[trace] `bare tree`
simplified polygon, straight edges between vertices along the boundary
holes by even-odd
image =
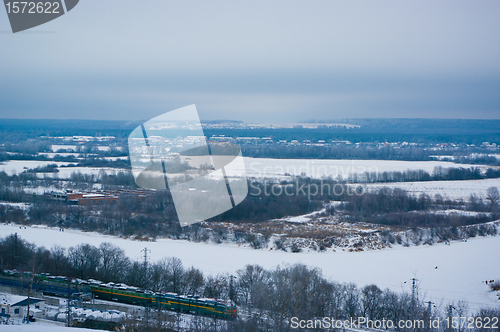
[[[361,305],[362,303],[363,316],[372,319],[377,319],[378,315],[377,308],[380,301],[380,297],[382,292],[379,287],[373,284],[374,285],[368,285],[363,288],[361,292]]]
[[[489,187],[487,190],[487,195],[486,197],[489,202],[490,200],[490,203],[492,207],[496,207],[498,204],[500,200],[500,195],[499,191],[497,187]]]
[[[99,248],[101,253],[101,257],[102,263],[99,270],[101,277],[105,281],[124,281],[125,273],[130,265],[130,261],[125,254],[124,250],[117,246],[107,242],[101,244]]]
[[[261,266],[257,265],[247,265],[241,270],[237,271],[238,277],[238,290],[241,295],[241,299],[243,303],[247,304],[251,303],[251,291],[255,284],[263,280],[265,271]]]
[[[97,274],[97,272],[101,267],[101,253],[99,249],[91,245],[87,244],[82,244],[76,247],[71,247],[68,251],[68,255],[70,263],[75,274],[82,279],[95,278]]]
[[[185,288],[185,292],[190,295],[199,295],[204,285],[204,278],[203,274],[200,270],[193,267],[190,268],[190,269],[185,272],[184,278]]]

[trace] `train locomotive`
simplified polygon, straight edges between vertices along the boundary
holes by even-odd
[[[31,289],[41,292],[45,295],[49,295],[74,299],[89,299],[92,295],[94,298],[128,304],[137,305],[165,310],[169,310],[191,314],[209,316],[224,319],[235,319],[237,316],[237,308],[232,302],[219,299],[202,298],[194,296],[187,296],[174,293],[157,293],[139,288],[123,284],[105,283],[95,280],[90,280],[70,279],[65,277],[51,276],[47,274],[33,274],[29,272],[6,271],[0,271],[0,285],[11,287],[27,288],[31,286]]]

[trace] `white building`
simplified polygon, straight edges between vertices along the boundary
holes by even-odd
[[[3,293],[0,293],[0,315],[3,317],[21,317],[19,318],[25,317],[27,313],[28,303],[28,298],[29,297]],[[30,297],[29,301],[30,307],[30,316],[37,317],[42,317],[45,307],[44,300],[37,298]]]

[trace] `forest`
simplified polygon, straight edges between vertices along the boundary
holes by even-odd
[[[83,279],[91,278],[107,282],[122,283],[159,292],[173,292],[188,295],[232,300],[238,305],[239,315],[238,320],[217,324],[210,319],[193,320],[190,332],[261,331],[285,332],[293,331],[292,319],[297,316],[302,320],[312,320],[330,317],[339,320],[357,320],[359,316],[372,320],[422,320],[427,323],[418,331],[491,331],[483,328],[461,329],[431,328],[428,323],[431,319],[443,319],[464,315],[478,317],[500,317],[500,310],[487,307],[471,314],[466,302],[448,303],[424,302],[418,291],[418,285],[412,289],[412,293],[398,293],[372,285],[359,287],[352,283],[341,283],[326,279],[320,270],[302,265],[280,266],[272,270],[267,270],[257,265],[248,265],[234,274],[207,275],[193,267],[186,268],[180,260],[174,257],[165,258],[157,262],[131,261],[120,248],[110,243],[102,243],[98,248],[84,243],[70,248],[55,247],[48,249],[27,242],[13,234],[0,240],[0,269],[4,269],[54,274]],[[169,320],[161,320],[148,326],[137,324],[126,331],[172,331]],[[415,331],[411,329],[395,327],[399,331]],[[320,329],[301,329],[305,331],[317,331]]]

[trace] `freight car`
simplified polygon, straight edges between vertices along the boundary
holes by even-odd
[[[0,271],[0,285],[23,288],[27,289],[30,285],[33,290],[39,291],[46,295],[52,295],[67,298],[69,294],[73,299],[84,297],[89,299],[92,294],[95,298],[128,304],[139,305],[152,308],[157,308],[198,315],[202,315],[226,319],[235,319],[237,316],[237,307],[231,302],[218,299],[201,298],[192,296],[186,296],[173,293],[156,293],[136,287],[112,283],[105,283],[95,280],[86,280],[72,279],[69,283],[66,277],[51,276],[47,274],[38,274],[33,276],[30,272],[4,271]]]
[[[77,280],[72,280],[69,283],[67,278],[50,276],[43,274],[33,276],[31,272],[21,272],[5,270],[0,272],[0,285],[11,287],[25,288],[26,289],[31,286],[31,289],[37,291],[41,292],[45,295],[52,295],[66,298],[69,296],[73,299],[90,294],[92,290],[88,286],[80,284]]]
[[[237,317],[237,309],[235,305],[228,301],[180,295],[173,293],[155,293],[126,285],[110,283],[106,284],[94,281],[89,284],[94,297],[102,299],[119,302],[169,310],[199,315],[211,316],[226,319],[233,319]]]

